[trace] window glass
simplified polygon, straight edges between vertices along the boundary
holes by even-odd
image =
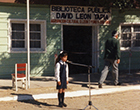
[[[131,47],[131,41],[121,41],[121,47]]]
[[[12,48],[24,48],[25,46],[25,41],[24,43],[25,37],[25,31],[24,33],[25,26],[24,28],[25,25],[24,24],[20,24],[19,22],[19,24],[15,23],[12,23],[12,37],[11,35],[12,41]]]
[[[140,32],[140,26],[134,26],[134,32]]]
[[[24,40],[25,38],[25,30],[24,32],[25,26],[24,28],[25,24],[12,23],[12,47],[15,48],[24,48],[25,46]],[[32,48],[41,48],[41,37],[40,24],[30,24],[30,41],[31,39],[30,46]]]
[[[30,31],[41,31],[40,26],[40,24],[30,24]]]
[[[131,32],[131,27],[129,26],[122,26],[121,29],[122,34],[124,32]]]
[[[31,39],[30,46],[32,48],[41,48],[41,31],[40,26],[41,28],[40,24],[30,24],[30,41]]]
[[[41,41],[30,41],[30,47],[33,48],[40,48],[41,47],[40,42]]]
[[[15,20],[17,19],[13,20],[14,19],[10,20],[11,24],[10,27],[11,25],[10,38],[11,38],[10,41],[11,41],[10,44],[11,48],[9,48],[13,51],[27,51],[27,24],[26,20]],[[40,20],[36,20],[38,21],[31,21],[30,24],[30,45],[31,51],[45,51],[45,47],[46,41],[42,39],[45,39],[41,37],[46,37],[46,33],[45,32],[41,27],[44,27],[44,30],[46,25],[45,23],[45,19],[44,21]]]
[[[23,32],[12,32],[12,39],[24,39],[25,37],[25,33]]]
[[[30,39],[41,39],[41,35],[40,34],[42,33],[30,33]]]
[[[136,50],[136,47],[140,47],[140,25],[135,25],[137,24],[133,25],[131,24],[132,25],[122,26],[121,27],[121,47],[126,47],[124,48],[128,47],[132,49],[135,48]]]
[[[131,34],[122,34],[122,39],[125,40],[130,40],[131,38]]]
[[[12,23],[12,31],[15,31],[13,30],[18,31],[16,30],[20,31],[24,31],[24,28],[25,30],[24,24],[18,23]]]
[[[134,34],[135,36],[133,38],[133,46],[136,47],[140,47],[140,33],[136,33]]]
[[[23,41],[12,41],[12,48],[24,48],[25,42]]]

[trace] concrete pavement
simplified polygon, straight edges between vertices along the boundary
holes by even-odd
[[[57,92],[55,89],[56,83],[55,78],[50,76],[51,77],[33,77],[32,76],[30,85],[31,83],[30,89],[26,90],[23,90],[21,87],[18,92],[14,91],[12,88],[12,83],[11,79],[0,79],[0,93],[1,93],[0,97],[0,101],[9,101],[24,100],[35,99],[33,100],[40,99],[46,99],[57,98]],[[139,83],[128,81],[130,82],[125,82],[125,85],[121,86],[108,85],[104,84],[102,89],[98,89],[98,74],[94,74],[92,75],[91,76],[91,95],[95,95],[106,94],[110,93],[126,91],[131,90],[140,90],[140,88],[139,79],[137,82]],[[87,74],[82,74],[78,75],[71,75],[70,80],[70,82],[68,86],[68,91],[67,89],[65,97],[71,97],[88,96],[89,94],[89,90],[87,86],[88,82],[87,78]],[[134,76],[131,76],[130,79],[134,78]],[[107,79],[107,83],[109,79]],[[21,85],[19,82],[19,86]],[[52,92],[50,91],[55,90]],[[39,91],[40,89],[41,91],[41,92]],[[124,79],[126,79],[125,77]]]

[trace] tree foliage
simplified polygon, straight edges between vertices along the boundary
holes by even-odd
[[[120,8],[118,9],[122,10],[126,8],[139,8],[140,4],[140,0],[90,0],[89,3],[96,6],[106,7],[110,8],[111,7]]]
[[[112,7],[116,7],[120,9],[121,10],[127,8],[139,8],[139,2],[140,0],[114,0],[113,4],[112,2]]]
[[[86,6],[103,7],[112,8],[110,7],[120,8],[118,9],[122,10],[126,8],[139,8],[140,6],[140,0],[74,0],[76,1],[72,0],[29,0],[30,2],[30,4],[46,4],[53,5],[51,4],[56,5],[73,5]],[[15,3],[25,3],[26,5],[26,0],[15,0]]]

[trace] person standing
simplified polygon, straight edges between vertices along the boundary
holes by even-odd
[[[113,31],[112,34],[112,38],[107,39],[107,41],[105,43],[105,52],[104,57],[105,65],[103,70],[102,70],[100,79],[98,83],[98,87],[101,88],[102,88],[102,85],[106,78],[109,71],[109,69],[112,65],[112,72],[114,83],[115,86],[120,84],[118,81],[118,65],[120,62],[120,45],[119,40],[116,39],[118,39],[118,35],[117,31]]]
[[[60,54],[57,58],[55,64],[55,76],[57,80],[57,87],[56,87],[58,90],[58,97],[59,105],[57,106],[62,107],[64,106],[65,108],[67,106],[64,102],[65,89],[67,89],[68,79],[69,70],[68,69],[68,64],[66,63],[68,55],[67,53],[63,52],[61,53]]]

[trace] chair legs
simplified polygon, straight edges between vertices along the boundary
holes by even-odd
[[[26,84],[27,80],[25,79],[23,79],[22,82],[22,87],[27,89],[27,82]]]
[[[27,88],[26,81],[27,83],[26,79],[23,79],[16,81],[15,78],[12,78],[12,87],[15,88],[16,91],[18,91],[18,86],[17,82],[20,81],[22,81],[22,86],[25,90],[25,86],[27,90]]]
[[[15,82],[14,78],[12,78],[12,85],[13,89],[15,86],[14,82]]]
[[[18,91],[17,79],[15,79],[15,83],[16,91]]]
[[[21,81],[22,83],[22,87],[25,88],[25,85],[27,90],[27,81],[28,83],[27,76],[28,76],[27,73],[27,63],[16,63],[15,66],[15,73],[10,75],[12,75],[12,86],[16,88],[16,92],[18,88],[17,83],[17,81]]]
[[[22,87],[25,88],[25,82],[23,78],[22,81]]]

